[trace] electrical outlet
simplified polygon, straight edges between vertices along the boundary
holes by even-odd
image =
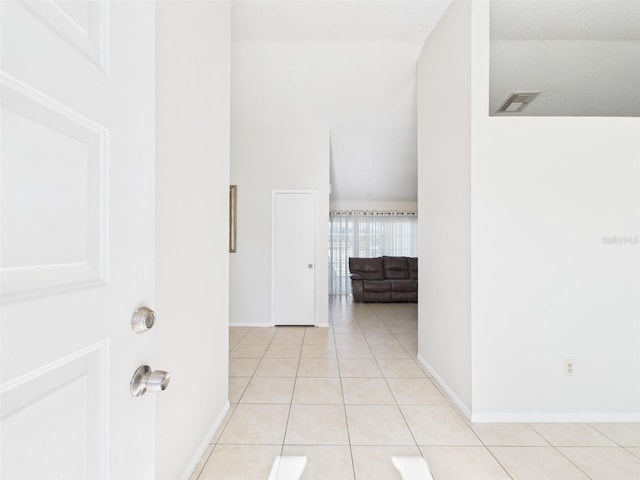
[[[564,375],[567,376],[573,376],[575,372],[575,363],[573,359],[565,359],[564,362]]]

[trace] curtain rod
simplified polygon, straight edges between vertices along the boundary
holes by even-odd
[[[360,210],[335,210],[330,212],[330,216],[417,216],[417,212],[408,212],[386,211]]]

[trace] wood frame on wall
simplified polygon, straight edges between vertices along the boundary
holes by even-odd
[[[237,185],[230,185],[229,194],[229,253],[236,253],[237,243]]]

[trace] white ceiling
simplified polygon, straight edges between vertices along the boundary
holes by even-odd
[[[233,41],[290,42],[406,42],[422,45],[428,33],[440,17],[450,1],[418,0],[232,0],[232,37]]]
[[[331,169],[332,201],[364,200],[377,201],[417,200],[416,168],[416,60],[426,38],[446,9],[451,0],[396,1],[305,1],[247,1],[237,0],[232,3],[232,126],[237,127],[300,127],[325,128],[331,131]]]
[[[640,40],[640,1],[635,0],[491,0],[491,40],[542,40],[546,41],[559,40],[609,41],[621,41]]]

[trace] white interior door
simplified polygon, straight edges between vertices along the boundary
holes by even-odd
[[[1,386],[2,452],[0,477],[13,480],[154,479],[155,401],[152,394],[132,399],[128,384],[137,366],[153,362],[154,331],[136,335],[129,326],[132,313],[140,304],[154,305],[154,7],[152,2],[57,1],[1,1],[1,155],[1,229],[2,311]]]
[[[315,325],[316,239],[317,211],[317,192],[286,192],[282,191],[273,193],[273,214],[272,297],[272,325]]]

